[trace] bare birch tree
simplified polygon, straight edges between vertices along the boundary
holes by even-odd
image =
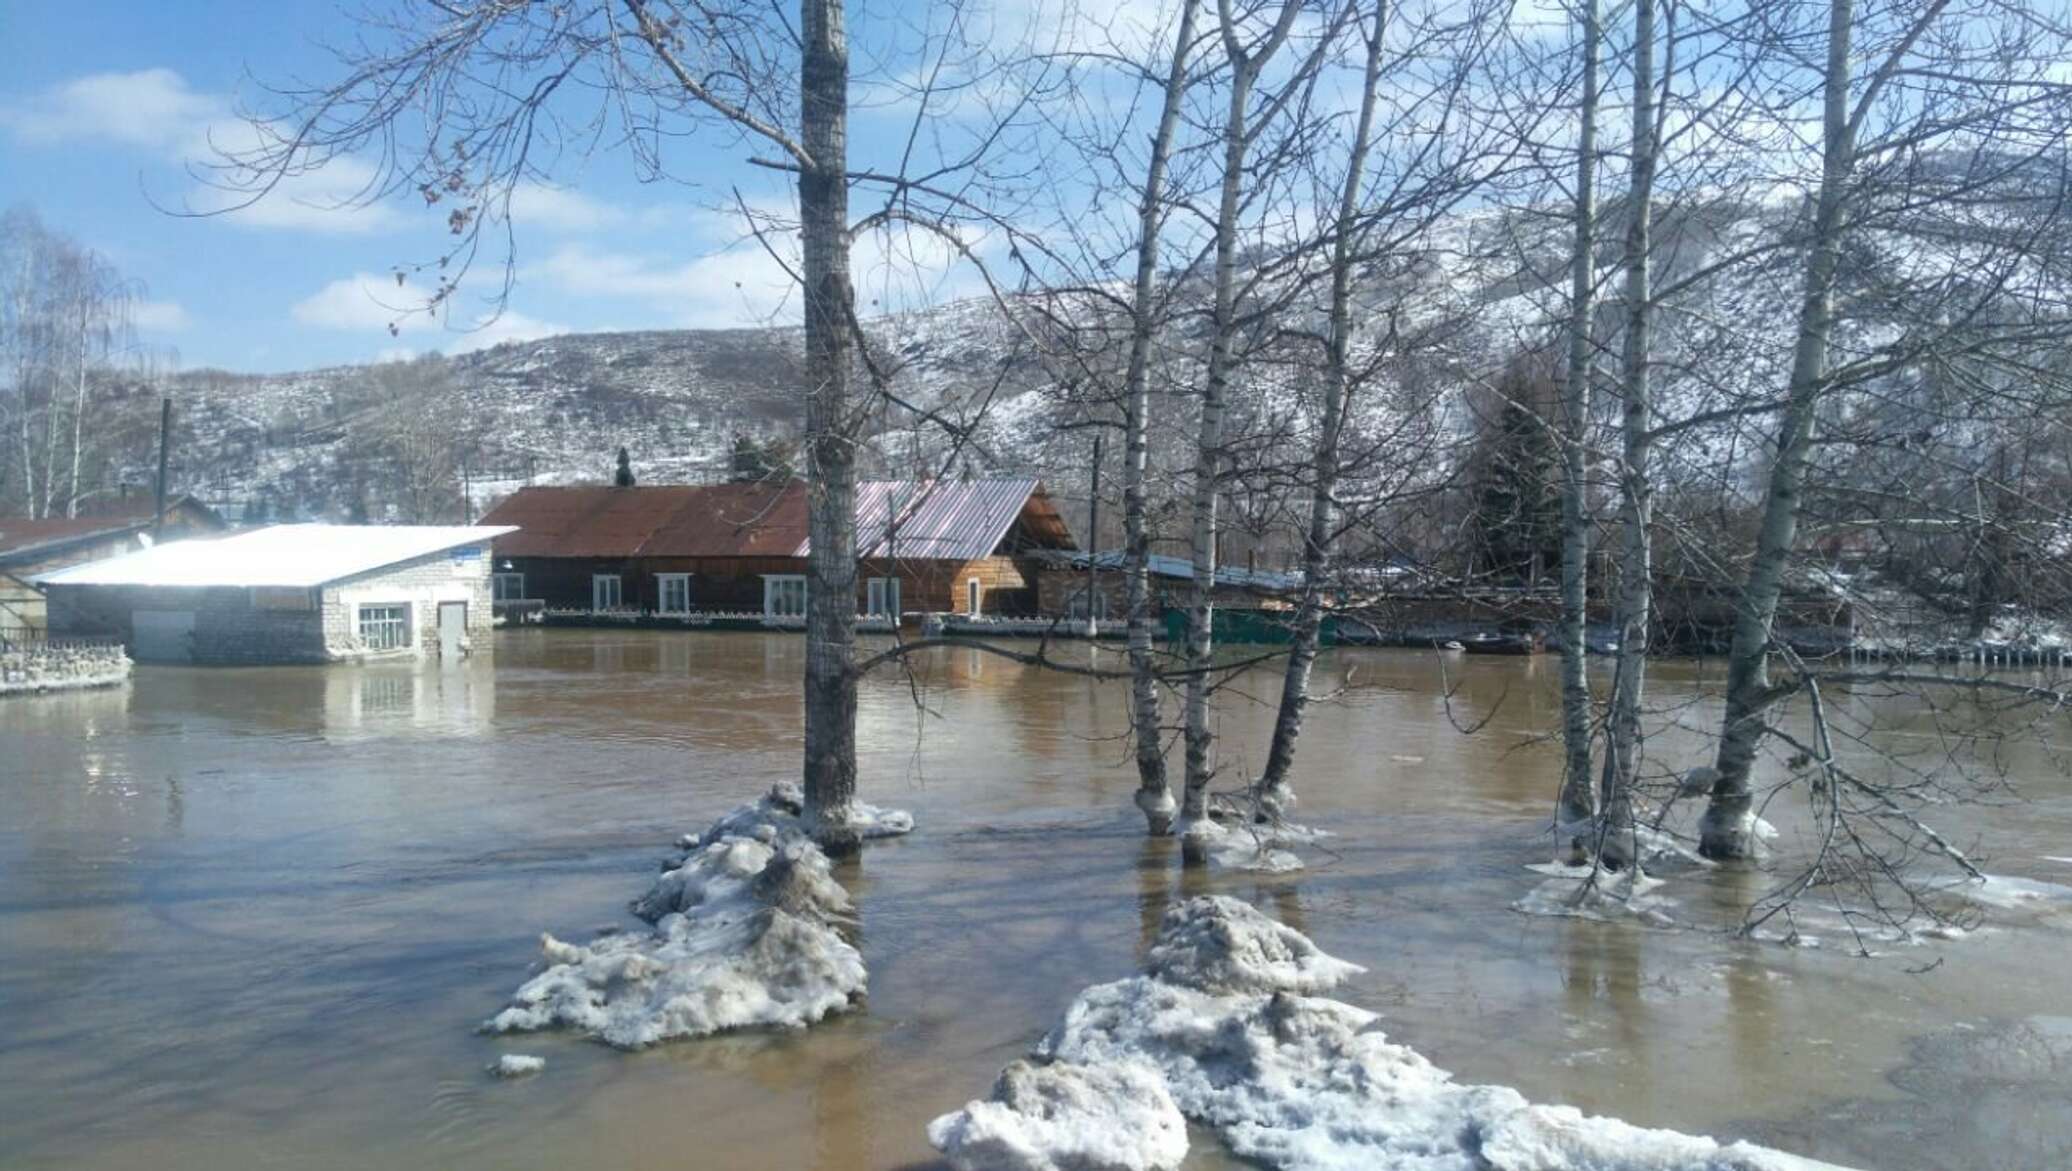
[[[1757,849],[1752,771],[1775,702],[1802,689],[1797,678],[1773,686],[1768,669],[1779,602],[1795,547],[1818,419],[1829,400],[1843,390],[1930,363],[1986,358],[2065,326],[2063,231],[2055,216],[2066,204],[2064,138],[2072,123],[2072,93],[2054,74],[2068,47],[2066,30],[2046,14],[2019,4],[1938,0],[1859,5],[1855,0],[1831,0],[1818,6],[1781,5],[1765,11],[1757,51],[1781,60],[1820,60],[1819,167],[1799,239],[1801,290],[1789,379],[1779,406],[1755,548],[1739,590],[1728,667],[1725,711],[1699,848],[1713,859],[1751,858]],[[1910,253],[1906,318],[1890,340],[1838,353],[1837,323],[1848,313],[1848,249],[1866,239]],[[2037,170],[2050,179],[2040,194],[2025,180]],[[1786,80],[1781,91],[1794,97],[1801,89]]]

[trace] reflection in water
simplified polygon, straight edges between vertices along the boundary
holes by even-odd
[[[1181,872],[1172,841],[1142,838],[1121,688],[957,650],[866,680],[859,699],[859,764],[866,798],[913,809],[922,828],[839,870],[859,909],[853,937],[874,973],[867,1006],[804,1034],[740,1035],[627,1056],[562,1035],[491,1041],[471,1032],[535,963],[540,930],[578,938],[615,922],[669,841],[797,770],[803,641],[794,635],[533,630],[500,633],[495,653],[453,665],[224,670],[142,667],[128,689],[0,701],[0,1129],[0,1165],[549,1168],[684,1160],[711,1167],[901,1167],[926,1160],[925,1121],[980,1092],[1089,983],[1134,972],[1171,904],[1209,891],[1249,900],[1368,970],[1345,996],[1387,1013],[1385,1028],[1460,1075],[1652,1124],[1756,1137],[1870,1167],[1897,1142],[1923,1165],[1991,1165],[2028,1138],[1855,1103],[1899,1094],[1880,1078],[1907,1060],[1909,1039],[1982,1017],[2040,1018],[2072,1000],[2059,928],[2009,929],[1887,961],[1731,942],[1722,932],[1773,874],[1704,871],[1671,884],[1682,931],[1525,918],[1506,909],[1533,882],[1557,760],[1553,671],[1530,659],[1454,656],[1444,663],[1430,652],[1335,651],[1318,668],[1340,690],[1311,709],[1298,766],[1303,815],[1337,834],[1294,876]],[[1950,812],[1949,832],[1990,839],[2008,870],[2069,853],[2072,789],[2043,758],[2012,755],[2028,804]],[[1274,676],[1269,670],[1229,691],[1218,716],[1231,760],[1258,761],[1270,732]],[[1951,716],[1857,694],[1848,710],[1883,735],[1928,739]],[[1718,714],[1689,664],[1654,671],[1660,702],[1690,727]],[[507,1085],[478,1075],[498,1051],[546,1055],[545,1076]],[[1671,726],[1649,739],[1662,762],[1700,755],[1703,742]],[[1946,1047],[1920,1050],[1915,1065],[1968,1060]],[[1841,1121],[1800,1128],[1798,1118],[1833,1107]],[[2038,1074],[2062,1102],[2067,1074]],[[1114,650],[1059,648],[1113,664]]]

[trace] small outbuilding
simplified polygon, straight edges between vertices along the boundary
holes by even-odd
[[[52,637],[118,637],[138,661],[221,664],[317,663],[370,658],[458,656],[487,643],[492,627],[489,547],[492,540],[515,531],[510,526],[372,526],[293,524],[251,530],[216,539],[192,539],[44,575],[37,580],[47,595]]]

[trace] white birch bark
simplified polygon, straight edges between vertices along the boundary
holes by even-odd
[[[1154,646],[1154,620],[1148,568],[1150,543],[1148,524],[1149,362],[1156,327],[1157,267],[1164,216],[1166,174],[1184,98],[1200,0],[1182,0],[1172,56],[1165,81],[1160,117],[1151,144],[1139,205],[1138,252],[1131,306],[1132,326],[1124,389],[1125,439],[1124,481],[1125,573],[1131,689],[1131,713],[1139,786],[1134,798],[1153,837],[1171,833],[1176,808],[1166,773]]]
[[[1655,113],[1655,0],[1635,0],[1632,64],[1632,131],[1629,217],[1623,250],[1625,317],[1621,370],[1623,452],[1620,469],[1621,547],[1617,609],[1618,647],[1600,806],[1600,848],[1607,861],[1627,865],[1633,862],[1631,801],[1644,741],[1641,720],[1651,619],[1651,571],[1652,473],[1650,468],[1652,303],[1649,277],[1653,189],[1658,141]]]
[[[1220,34],[1230,66],[1228,105],[1223,134],[1223,164],[1215,226],[1210,350],[1200,410],[1191,497],[1192,584],[1184,660],[1189,670],[1185,691],[1185,786],[1180,816],[1183,826],[1206,816],[1207,787],[1212,773],[1213,732],[1209,725],[1210,666],[1213,653],[1213,597],[1216,581],[1219,496],[1224,458],[1223,420],[1232,372],[1236,327],[1237,228],[1244,193],[1246,160],[1253,133],[1249,109],[1252,92],[1262,69],[1285,42],[1301,5],[1285,3],[1273,28],[1251,49],[1243,46],[1230,0],[1218,0]]]
[[[1593,325],[1595,284],[1597,132],[1601,30],[1598,0],[1582,0],[1580,11],[1582,64],[1567,357],[1562,388],[1563,483],[1562,488],[1561,666],[1564,766],[1558,818],[1569,834],[1568,850],[1573,859],[1581,833],[1597,812],[1592,773],[1592,703],[1587,671],[1587,599],[1591,524],[1587,496],[1590,395],[1594,365]]]
[[[1341,439],[1352,390],[1349,366],[1352,325],[1352,285],[1355,241],[1382,66],[1382,53],[1389,6],[1377,4],[1367,38],[1363,91],[1334,222],[1320,428],[1311,467],[1311,497],[1304,543],[1304,586],[1295,621],[1273,733],[1262,774],[1254,786],[1253,803],[1259,817],[1275,820],[1293,801],[1293,791],[1288,781],[1308,699],[1309,680],[1318,651],[1325,591],[1334,555]]]

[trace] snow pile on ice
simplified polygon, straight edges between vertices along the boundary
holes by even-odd
[[[545,1068],[545,1059],[537,1056],[517,1054],[503,1054],[495,1063],[488,1067],[488,1071],[501,1078],[517,1078],[538,1073]]]
[[[1535,1106],[1507,1087],[1464,1085],[1374,1027],[1376,1015],[1343,1002],[1309,995],[1360,969],[1323,953],[1303,936],[1228,898],[1204,896],[1169,911],[1145,974],[1086,989],[1036,1051],[1036,1061],[1074,1070],[1153,1069],[1183,1115],[1214,1127],[1238,1156],[1288,1171],[1808,1171],[1827,1166],[1744,1143],[1723,1146],[1711,1139],[1584,1116],[1572,1108]],[[1144,1161],[1118,1145],[1091,1154],[1092,1144],[1112,1129],[1088,1126],[1062,1142],[993,1162],[960,1157],[960,1169],[1172,1166]],[[997,1089],[993,1100],[937,1120],[929,1133],[940,1149],[983,1119],[989,1133],[1011,1133],[1031,1145],[1048,1137],[1041,1114],[1009,1123],[1008,1115],[1030,1114],[1025,1093],[1012,1103]]]
[[[1651,926],[1668,926],[1674,922],[1668,911],[1674,901],[1653,893],[1665,882],[1632,868],[1617,872],[1598,869],[1588,864],[1572,865],[1557,862],[1531,865],[1527,869],[1550,877],[1511,906],[1523,914],[1608,921],[1631,918]]]
[[[2042,906],[2072,904],[2072,887],[2046,881],[2008,876],[1987,875],[1982,880],[1965,877],[1949,880],[1943,887],[1953,895],[1978,904],[2008,910],[2035,908]]]
[[[961,1171],[1151,1171],[1178,1166],[1188,1149],[1185,1120],[1156,1071],[1130,1062],[1091,1067],[1062,1061],[1041,1065],[1019,1059],[1003,1069],[989,1100],[969,1102],[963,1110],[936,1119],[928,1128],[929,1139]]]
[[[1238,821],[1230,824],[1209,817],[1192,820],[1181,833],[1193,840],[1197,850],[1218,865],[1227,869],[1274,873],[1302,870],[1305,865],[1301,857],[1288,847],[1312,843],[1329,836],[1328,831],[1283,821]]]
[[[529,1031],[559,1026],[586,1032],[620,1048],[637,1048],[665,1040],[753,1026],[802,1027],[848,1007],[865,990],[866,972],[861,955],[836,930],[852,909],[846,893],[830,874],[828,859],[799,825],[796,791],[780,787],[762,800],[729,813],[702,834],[684,839],[681,851],[632,909],[653,925],[651,932],[606,934],[586,946],[542,936],[547,968],[518,989],[511,1004],[484,1025],[491,1032]],[[880,837],[912,828],[910,816],[859,805],[859,821],[881,827]]]

